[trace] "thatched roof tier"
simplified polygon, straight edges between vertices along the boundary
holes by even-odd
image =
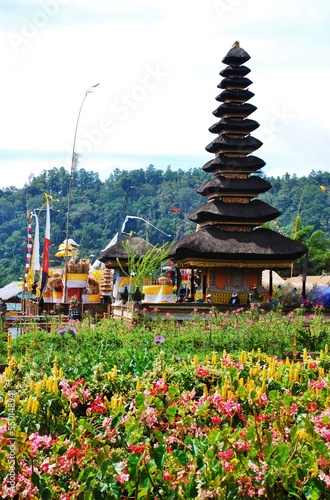
[[[213,115],[218,118],[234,117],[235,118],[244,118],[248,116],[255,111],[257,107],[249,103],[237,104],[239,103],[222,103],[214,112],[213,110]]]
[[[230,90],[230,89],[234,90],[239,89],[243,89],[247,87],[253,83],[250,79],[242,77],[234,78],[235,77],[231,77],[229,78],[225,78],[218,84],[218,88]]]
[[[251,136],[236,139],[223,135],[213,140],[210,144],[205,147],[206,151],[217,154],[218,153],[228,153],[233,152],[237,153],[248,154],[253,152],[262,146],[262,142],[259,140]]]
[[[223,133],[232,134],[242,134],[244,135],[249,134],[258,128],[259,124],[254,120],[248,119],[240,120],[234,119],[234,120],[227,118],[222,118],[220,121],[210,127],[209,130],[211,133],[215,133],[219,134]]]
[[[219,74],[224,77],[243,77],[252,71],[247,67],[242,65],[240,66],[228,66],[222,70],[221,70]]]
[[[263,269],[286,268],[307,252],[307,247],[274,231],[261,227],[266,222],[276,219],[281,213],[268,204],[255,198],[261,193],[269,190],[272,186],[262,179],[252,175],[265,165],[264,160],[250,154],[262,146],[262,142],[249,134],[258,127],[258,123],[246,118],[257,108],[246,102],[255,95],[246,88],[252,82],[244,76],[249,73],[249,69],[242,65],[251,58],[236,42],[222,61],[229,66],[220,72],[224,78],[217,87],[224,90],[215,98],[222,103],[213,113],[220,121],[210,127],[209,132],[219,134],[205,149],[217,156],[202,167],[205,172],[210,172],[214,177],[198,188],[197,193],[207,197],[208,202],[190,212],[189,219],[199,225],[198,231],[172,244],[169,258],[180,267],[201,267],[208,268],[219,267],[256,268]],[[210,278],[211,274],[205,274],[206,278]]]
[[[262,168],[266,164],[263,160],[257,157],[252,155],[247,157],[236,157],[223,154],[220,154],[205,164],[202,168],[205,172],[217,173],[218,172],[246,172],[251,173],[256,171]]]
[[[231,179],[229,179],[223,175],[218,175],[197,188],[196,192],[202,196],[211,197],[215,195],[221,196],[230,195],[241,193],[252,198],[271,189],[271,185],[269,182],[258,176],[252,176],[245,179],[236,179],[234,184]]]
[[[253,93],[248,90],[225,90],[219,94],[216,98],[217,101],[224,102],[231,102],[244,103],[253,97],[254,97],[254,93]]]
[[[99,261],[103,263],[108,267],[115,268],[120,267],[117,261],[117,258],[123,267],[128,263],[129,256],[126,250],[126,245],[129,245],[130,252],[134,253],[135,257],[139,258],[146,254],[146,252],[153,246],[143,238],[137,237],[128,237],[105,249],[98,258]]]
[[[171,248],[169,258],[176,263],[191,261],[192,267],[195,267],[193,263],[197,258],[202,260],[197,264],[200,268],[205,261],[205,267],[218,266],[216,265],[224,266],[235,262],[239,267],[243,267],[246,263],[258,265],[259,262],[260,267],[280,267],[275,264],[281,264],[285,267],[288,267],[288,263],[299,258],[307,252],[307,247],[298,242],[269,229],[263,228],[258,228],[250,232],[233,232],[222,231],[217,228],[205,228],[174,243]]]
[[[253,200],[248,203],[227,203],[217,199],[215,199],[193,210],[189,215],[189,220],[201,224],[208,222],[218,222],[220,226],[223,223],[238,223],[252,225],[261,225],[276,218],[280,215],[280,212],[266,203],[260,200]]]
[[[222,62],[227,65],[241,65],[248,61],[250,58],[249,54],[243,49],[240,47],[238,42],[235,42],[234,45],[229,51],[223,59]]]

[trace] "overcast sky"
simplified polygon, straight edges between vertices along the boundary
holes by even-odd
[[[211,114],[218,104],[215,100],[221,78],[218,73],[225,67],[221,61],[237,39],[252,58],[246,64],[251,70],[249,77],[253,83],[249,88],[255,95],[250,102],[259,108],[252,116],[261,126],[253,135],[263,141],[263,146],[255,153],[267,163],[263,170],[266,175],[281,176],[287,172],[300,177],[314,171],[324,171],[329,169],[329,100],[330,62],[329,47],[330,3],[325,0],[40,0],[1,0],[0,13],[1,59],[2,71],[0,99],[0,187],[12,186],[21,187],[34,175],[51,168],[63,166],[69,170],[79,109],[83,103],[77,131],[75,151],[80,155],[80,167],[99,173],[104,181],[115,168],[126,169],[146,168],[153,163],[157,169],[173,168],[200,168],[213,157],[204,148],[216,137],[207,130],[217,119]],[[86,90],[98,83],[97,88],[84,99]]]

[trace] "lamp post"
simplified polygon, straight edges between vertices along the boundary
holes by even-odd
[[[76,123],[73,143],[71,163],[69,182],[68,200],[67,213],[66,227],[65,248],[64,265],[65,265],[64,296],[63,302],[66,303],[67,299],[67,262],[66,262],[68,251],[69,227],[70,214],[71,204],[72,182],[73,178],[73,171],[77,164],[78,156],[75,151],[77,134],[78,127],[81,113],[85,100],[89,93],[94,92],[91,90],[99,85],[98,83],[89,88],[85,93],[84,97],[81,103],[78,114]]]

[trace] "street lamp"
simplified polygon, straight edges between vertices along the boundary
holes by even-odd
[[[64,304],[67,300],[67,265],[66,260],[68,253],[69,222],[70,218],[71,199],[72,187],[73,171],[77,164],[78,156],[75,151],[77,132],[81,113],[86,97],[94,90],[91,90],[99,85],[98,83],[89,88],[85,93],[84,97],[81,103],[78,114],[76,123],[73,143],[71,164],[69,182],[68,201],[67,214],[66,227],[65,248],[65,252],[64,261],[65,269],[64,292]]]

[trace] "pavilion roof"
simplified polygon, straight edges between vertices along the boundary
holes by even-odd
[[[226,262],[235,261],[239,260],[242,263],[265,262],[286,263],[297,259],[305,254],[307,250],[306,246],[281,234],[266,228],[258,228],[249,232],[241,232],[237,231],[233,232],[220,230],[214,227],[207,227],[196,232],[174,243],[171,248],[169,258],[175,257],[175,261],[186,260],[187,258],[214,261],[214,260]]]
[[[117,259],[123,264],[127,263],[129,257],[128,253],[130,252],[134,253],[135,257],[140,258],[153,246],[143,238],[132,236],[126,238],[105,249],[98,258],[99,261],[103,263],[109,267],[119,267]],[[126,247],[127,243],[129,246],[129,252],[127,252]]]

